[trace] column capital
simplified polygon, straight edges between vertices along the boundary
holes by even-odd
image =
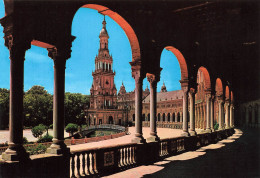
[[[149,83],[152,84],[156,83],[160,81],[160,79],[158,76],[157,78],[155,74],[147,73],[146,76]]]
[[[186,90],[188,91],[189,81],[188,79],[186,79],[178,81],[182,84],[181,85],[182,90]],[[187,88],[188,89],[186,89],[186,88]]]
[[[191,88],[190,87],[189,92],[191,95],[195,95],[197,91],[195,90],[197,89]]]
[[[137,81],[141,81],[143,80],[145,76],[144,76],[142,71],[141,68],[141,61],[132,61],[134,62],[130,62],[132,72],[132,76],[135,80],[135,81],[139,82]]]

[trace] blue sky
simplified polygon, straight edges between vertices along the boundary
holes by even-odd
[[[76,36],[76,38],[72,45],[72,51],[71,58],[67,60],[66,69],[65,90],[68,92],[88,94],[92,83],[92,72],[94,69],[94,59],[98,52],[99,44],[99,33],[102,27],[103,15],[100,14],[95,10],[85,8],[81,8],[75,15],[72,26],[72,35]],[[123,81],[127,91],[134,91],[134,80],[131,75],[131,67],[129,63],[132,60],[130,44],[128,39],[123,30],[117,23],[107,16],[106,15],[107,26],[107,30],[110,37],[109,40],[109,50],[113,57],[113,69],[116,71],[115,82],[118,92]],[[24,86],[25,91],[29,90],[34,85],[43,85],[48,92],[53,93],[53,61],[48,56],[47,50],[43,48],[33,46],[26,52],[25,61]],[[158,90],[159,92],[164,80],[168,91],[176,90],[180,90],[180,69],[179,64],[175,56],[170,52],[163,49],[161,57],[161,66],[163,69],[161,73],[161,80],[158,84]],[[10,69],[9,50],[4,46],[3,29],[0,25],[0,88],[9,88],[10,82]],[[4,17],[4,10],[3,1],[0,1],[0,18]],[[149,84],[145,78],[143,88],[149,87]]]

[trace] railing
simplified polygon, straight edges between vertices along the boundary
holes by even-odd
[[[207,145],[211,143],[215,143],[220,140],[235,133],[233,129],[229,129],[210,133],[200,134],[196,136],[161,139],[159,142],[152,142],[144,144],[140,144],[132,143],[108,147],[103,147],[97,148],[87,149],[83,151],[75,151],[71,152],[70,161],[70,177],[99,176],[101,176],[130,168],[134,166],[146,164],[155,162],[165,157],[173,155],[182,152],[196,149],[202,146]]]
[[[98,148],[91,149],[80,152],[74,151],[76,152],[71,152],[70,163],[70,177],[82,177],[87,176],[100,175],[99,176],[105,173],[110,173],[108,172],[124,169],[135,165],[136,163],[136,154],[137,144],[135,143],[129,143],[131,144],[120,145],[112,147]]]

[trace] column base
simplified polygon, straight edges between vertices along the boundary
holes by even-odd
[[[136,143],[141,144],[146,143],[146,140],[142,137],[144,136],[140,136],[138,137],[134,137],[131,141],[132,143]]]
[[[190,136],[196,136],[197,135],[196,131],[189,131]]]
[[[186,136],[186,137],[190,136],[189,132],[187,131],[182,131],[181,136]]]
[[[151,135],[148,139],[147,137],[147,142],[156,142],[160,141],[160,138],[156,135]]]
[[[65,141],[61,141],[55,140],[53,144],[47,149],[46,153],[52,154],[56,154],[58,155],[63,154],[61,155],[69,154],[70,152],[70,148],[68,148],[64,142]]]
[[[207,130],[206,128],[206,133],[212,133],[212,131],[209,127]]]
[[[2,152],[2,159],[6,161],[15,162],[25,161],[29,160],[29,152],[28,154],[22,145],[17,145],[13,144],[10,148],[10,144],[9,147],[3,154]]]

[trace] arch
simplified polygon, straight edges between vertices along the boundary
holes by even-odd
[[[158,113],[158,116],[157,121],[160,121],[160,113]]]
[[[177,122],[180,122],[180,112],[178,112],[177,115]]]
[[[179,63],[181,71],[181,80],[188,80],[188,69],[186,61],[184,57],[181,52],[177,49],[171,46],[167,46],[166,48],[165,46],[165,49],[172,52],[176,57]]]
[[[226,86],[225,91],[225,96],[226,100],[229,100],[230,98],[229,88],[230,87]]]
[[[104,15],[106,15],[113,19],[115,22],[119,24],[119,25],[124,31],[129,40],[132,51],[132,61],[136,61],[141,60],[140,45],[137,37],[136,34],[133,29],[127,21],[121,16],[117,13],[104,6],[95,4],[87,4],[85,5],[84,5],[80,8],[88,8],[96,10],[100,13]]]
[[[211,88],[211,83],[210,76],[208,71],[205,67],[201,66],[198,70],[198,72],[201,71],[202,72],[204,77],[205,84],[204,88],[205,86],[205,90],[210,90]]]
[[[231,91],[230,94],[231,103],[235,102],[234,101],[233,91]]]
[[[174,119],[172,119],[174,123],[175,121],[175,113],[176,112],[172,113],[172,118]]]
[[[223,94],[223,87],[222,82],[220,78],[217,78],[216,81],[215,89],[217,97],[218,96],[222,96]]]
[[[113,124],[113,117],[111,116],[109,116],[108,121],[109,119],[109,124]]]

